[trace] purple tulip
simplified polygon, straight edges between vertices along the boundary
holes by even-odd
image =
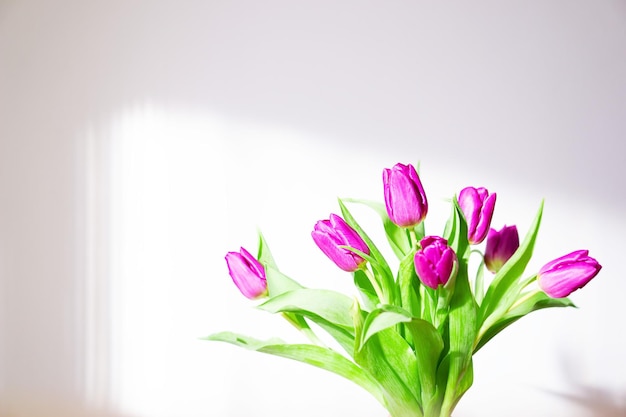
[[[412,165],[405,165],[398,163],[391,169],[383,169],[384,196],[388,215],[392,222],[401,227],[409,227],[414,226],[423,221],[426,216],[428,209],[428,204],[424,190],[418,175],[415,169]]]
[[[243,295],[250,299],[258,298],[267,294],[267,287],[265,271],[263,266],[246,250],[242,246],[239,253],[235,252],[228,252],[225,257],[231,278]]]
[[[538,274],[538,282],[541,289],[548,295],[553,298],[559,298],[566,297],[576,290],[583,287],[593,278],[597,275],[602,266],[593,258],[588,256],[588,250],[578,250],[550,262],[541,268]]]
[[[313,239],[317,245],[327,257],[331,259],[338,267],[345,271],[352,272],[357,270],[366,260],[350,250],[340,246],[345,246],[356,249],[368,255],[370,252],[367,245],[355,230],[351,227],[340,217],[334,214],[330,214],[329,220],[321,220],[316,223],[312,232]]]
[[[511,257],[519,247],[519,236],[516,226],[504,226],[499,232],[492,228],[491,228],[488,234],[484,258],[487,269],[493,273],[497,273],[500,269]]]
[[[496,193],[489,194],[487,189],[483,188],[465,187],[460,193],[458,197],[459,205],[465,217],[468,227],[468,239],[470,244],[479,244],[484,240],[488,233],[493,213],[496,200]]]
[[[447,244],[447,240],[443,238],[435,236],[426,236],[420,242],[421,249],[416,252],[414,259],[416,272],[421,281],[430,288],[437,289],[439,285],[445,285],[452,276],[457,259],[455,252]]]

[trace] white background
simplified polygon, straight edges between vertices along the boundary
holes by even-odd
[[[385,411],[357,387],[320,369],[197,339],[220,330],[236,330],[261,338],[276,336],[295,341],[300,337],[278,318],[254,310],[229,281],[222,255],[241,246],[256,250],[256,227],[262,228],[283,271],[307,285],[350,290],[349,276],[336,270],[312,244],[309,233],[315,221],[337,211],[336,196],[382,199],[381,170],[398,162],[419,162],[431,206],[427,228],[440,233],[448,208],[444,200],[466,185],[482,185],[499,194],[494,227],[515,223],[524,232],[543,197],[547,208],[532,268],[571,250],[586,248],[605,266],[598,278],[571,298],[580,308],[537,312],[508,329],[475,356],[475,384],[457,408],[456,417],[518,415],[622,416],[626,414],[625,339],[623,332],[623,237],[626,233],[623,139],[626,135],[626,4],[623,0],[502,2],[348,1],[19,1],[3,0],[0,9],[0,416],[20,416],[110,413],[126,416],[386,416]],[[376,237],[378,224],[368,211],[357,212]]]

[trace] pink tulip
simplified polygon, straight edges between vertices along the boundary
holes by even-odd
[[[487,269],[493,273],[498,272],[503,265],[507,262],[519,247],[519,236],[516,226],[504,226],[499,232],[492,228],[488,234],[484,258]]]
[[[228,252],[225,258],[228,266],[230,276],[237,287],[243,295],[250,299],[258,298],[267,294],[267,287],[265,271],[262,265],[246,250],[242,247],[239,252]]]
[[[439,285],[445,285],[452,276],[457,259],[455,252],[447,245],[447,241],[443,238],[435,236],[427,236],[420,241],[421,249],[416,252],[414,259],[415,269],[418,276],[423,283],[430,288],[437,289]]]
[[[576,290],[583,287],[593,278],[597,275],[602,266],[593,258],[588,256],[588,250],[578,250],[550,262],[541,268],[538,274],[538,283],[541,289],[548,295],[553,298],[559,298],[566,297]]]
[[[405,165],[398,163],[391,169],[383,169],[383,175],[384,195],[387,212],[392,222],[401,227],[409,227],[414,226],[423,221],[426,216],[428,209],[428,204],[424,190],[418,175],[415,169],[412,165]]]
[[[340,268],[345,271],[352,272],[357,270],[366,261],[360,256],[343,246],[345,246],[356,249],[368,255],[370,252],[367,245],[355,230],[351,227],[340,217],[331,213],[329,220],[321,220],[317,222],[312,233],[313,240],[322,251],[329,258]]]
[[[470,244],[479,244],[484,240],[488,233],[495,206],[496,198],[496,193],[489,194],[487,189],[483,188],[465,187],[459,194],[458,199],[459,205],[465,217],[468,228],[468,239]]]

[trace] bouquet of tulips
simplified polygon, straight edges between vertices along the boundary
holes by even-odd
[[[279,339],[263,341],[230,332],[215,333],[206,339],[228,342],[245,348],[301,361],[330,371],[349,379],[369,392],[395,417],[449,417],[457,403],[473,382],[472,356],[502,330],[530,312],[543,308],[573,306],[567,296],[590,281],[602,268],[585,250],[575,251],[548,263],[535,273],[526,274],[525,270],[533,251],[542,215],[542,203],[520,246],[516,226],[504,226],[500,231],[489,228],[497,197],[483,188],[466,187],[452,200],[450,216],[442,235],[426,235],[424,223],[428,210],[427,198],[417,172],[412,165],[398,164],[383,171],[384,203],[357,200],[339,200],[341,215],[331,214],[328,220],[317,221],[311,236],[323,253],[341,269],[352,274],[356,291],[352,297],[332,290],[307,288],[281,273],[261,234],[256,258],[244,249],[225,255],[229,272],[235,284],[247,298],[262,300],[257,308],[272,313],[279,313],[306,336],[311,343],[287,343]],[[379,250],[348,210],[346,203],[367,205],[380,214],[388,242],[399,261],[398,271],[393,271]],[[311,322],[335,340],[337,348],[329,348],[316,333]],[[476,265],[469,274],[470,256]],[[484,268],[494,275],[485,280]],[[486,239],[484,254],[478,247]]]

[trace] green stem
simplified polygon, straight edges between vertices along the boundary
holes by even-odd
[[[409,232],[410,242],[413,249],[417,249],[418,247],[418,241],[416,233],[414,229],[413,228],[409,228],[408,230]]]
[[[474,349],[485,333],[494,323],[506,314],[515,308],[538,292],[539,290],[531,291],[526,293],[517,299],[506,311],[501,313],[501,314],[495,317],[493,313],[487,317],[480,328],[474,344]],[[518,294],[525,288],[532,283],[538,278],[536,274],[532,276],[521,282],[517,288]]]
[[[528,278],[524,281],[521,282],[520,289],[522,290],[535,281],[536,281],[537,277],[537,274],[535,274]]]
[[[368,278],[374,289],[380,302],[383,304],[388,304],[388,302],[387,298],[381,288],[373,273],[365,266],[362,269]]]
[[[536,294],[540,292],[540,290],[536,290],[534,291],[530,291],[524,294],[519,298],[515,301],[515,303],[511,306],[507,312],[507,313],[513,310],[518,306],[535,295]]]
[[[469,263],[469,257],[473,254],[477,254],[480,258],[480,263],[477,268],[474,282],[474,286],[473,291],[474,297],[478,305],[480,305],[483,299],[485,294],[484,287],[484,265],[485,265],[483,253],[479,249],[474,249],[467,252],[466,263]]]

